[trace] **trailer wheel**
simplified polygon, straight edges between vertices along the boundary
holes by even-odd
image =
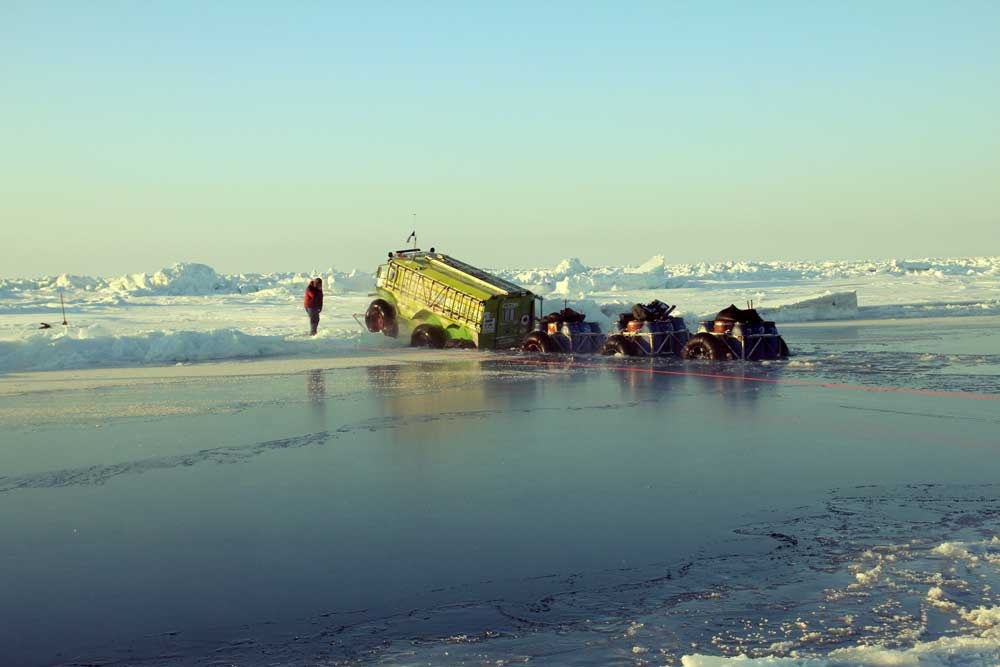
[[[605,356],[638,356],[638,350],[632,341],[620,335],[613,335],[607,339],[600,353]]]
[[[719,340],[716,336],[704,332],[696,335],[689,340],[685,345],[682,351],[682,358],[690,360],[698,359],[721,360],[732,358],[732,355],[723,341]]]
[[[440,349],[444,347],[446,340],[446,335],[444,331],[441,327],[429,324],[421,324],[414,329],[411,338],[411,347],[423,347],[436,349]]]
[[[557,345],[546,332],[539,331],[532,331],[526,335],[521,344],[521,350],[527,352],[546,354],[554,353],[558,351]]]
[[[395,310],[391,304],[381,299],[377,299],[371,303],[365,315],[365,322],[366,326],[370,332],[375,333],[382,331],[388,335],[396,335],[388,333],[389,329],[394,331],[398,329],[395,316]]]

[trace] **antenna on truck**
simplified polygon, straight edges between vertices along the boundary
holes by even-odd
[[[407,237],[406,242],[413,241],[413,250],[417,249],[417,235],[415,230]],[[416,216],[415,212],[413,215]]]

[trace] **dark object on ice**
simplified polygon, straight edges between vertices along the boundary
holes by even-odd
[[[715,319],[716,323],[722,322],[746,324],[757,325],[763,324],[764,320],[760,316],[755,309],[751,308],[745,309],[741,309],[732,304],[722,310],[717,314]]]
[[[49,329],[53,326],[47,323],[44,322],[40,323],[39,329]]]
[[[633,306],[630,318],[639,321],[665,321],[677,306],[671,306],[655,299],[647,304],[638,303]],[[626,312],[622,317],[629,316]]]
[[[567,307],[560,311],[550,313],[539,320],[541,324],[559,323],[563,322],[570,323],[576,323],[583,322],[586,318],[585,314],[577,312],[572,309]]]

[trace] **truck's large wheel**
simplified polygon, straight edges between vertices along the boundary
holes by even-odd
[[[437,349],[444,348],[447,337],[442,327],[430,324],[421,324],[415,328],[411,336],[411,347],[423,347]]]
[[[521,350],[527,352],[546,354],[554,353],[559,351],[558,346],[547,333],[540,331],[532,331],[526,335],[521,344]]]
[[[724,342],[720,340],[715,336],[704,332],[696,335],[689,340],[684,347],[682,353],[682,357],[689,360],[698,359],[721,360],[732,358],[732,354]]]
[[[606,341],[600,353],[605,356],[613,356],[617,355],[626,356],[637,356],[639,352],[634,342],[620,335],[611,335]]]
[[[365,322],[368,329],[371,333],[383,332],[385,335],[394,337],[398,329],[395,310],[391,304],[381,299],[377,299],[371,303],[365,315]]]

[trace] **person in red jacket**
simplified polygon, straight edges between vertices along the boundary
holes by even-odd
[[[316,335],[323,304],[322,280],[319,278],[311,280],[305,292],[304,302],[304,306],[309,316],[310,322],[310,336]]]

